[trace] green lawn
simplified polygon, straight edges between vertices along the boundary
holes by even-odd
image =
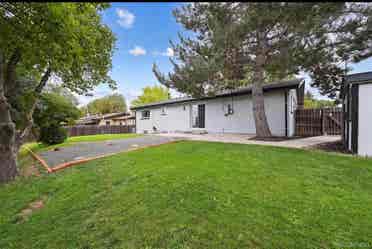
[[[67,169],[58,173],[37,178],[19,179],[14,183],[0,187],[0,248],[195,248],[292,248],[361,248],[370,248],[372,244],[372,161],[350,157],[311,151],[259,146],[200,142],[180,142],[112,156]],[[30,203],[39,199],[45,199],[45,207],[35,211],[28,220],[22,222],[16,215]]]
[[[24,147],[27,147],[35,151],[46,150],[52,149],[56,147],[62,147],[69,146],[76,143],[81,142],[91,142],[102,141],[118,139],[123,139],[136,137],[141,135],[133,133],[129,133],[127,134],[108,134],[92,135],[82,136],[68,137],[64,143],[50,146],[45,145],[41,143],[34,142],[30,143],[24,145]],[[21,149],[21,154],[25,153],[25,151]]]

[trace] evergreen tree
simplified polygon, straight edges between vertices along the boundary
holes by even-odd
[[[370,45],[371,41],[371,5],[354,3],[250,3],[192,3],[175,10],[174,14],[177,21],[187,29],[195,33],[195,38],[186,38],[181,36],[178,44],[171,44],[175,53],[175,59],[171,60],[174,70],[166,76],[160,72],[155,64],[153,68],[154,74],[162,84],[193,96],[213,95],[220,90],[234,88],[243,84],[252,84],[252,90],[253,110],[257,136],[262,137],[271,136],[264,108],[263,86],[270,78],[283,79],[303,71],[317,74],[327,75],[326,70],[318,70],[320,65],[330,65],[347,56],[351,60],[357,61],[369,57],[372,52]],[[320,88],[324,84],[315,80]]]

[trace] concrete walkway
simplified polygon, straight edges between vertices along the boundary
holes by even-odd
[[[51,150],[38,153],[46,162],[51,169],[59,165],[64,163],[73,161],[82,160],[89,158],[127,151],[133,149],[149,146],[162,144],[178,140],[181,140],[178,138],[166,137],[147,135],[138,137],[97,142],[85,142],[77,143],[74,145],[64,147],[60,147],[58,151]]]
[[[221,134],[206,134],[198,135],[200,134],[178,133],[166,133],[162,134],[155,134],[160,137],[165,137],[180,138],[188,140],[206,141],[217,142],[231,143],[250,144],[269,145],[276,146],[292,148],[302,148],[311,147],[320,144],[331,142],[336,142],[342,138],[339,136],[322,136],[302,138],[290,139],[282,141],[268,141],[248,140],[256,136],[251,134],[227,134],[229,133]]]

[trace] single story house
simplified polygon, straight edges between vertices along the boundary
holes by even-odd
[[[115,125],[130,126],[135,125],[135,117],[133,114],[126,112],[122,112],[118,113],[112,113],[101,115],[95,115],[87,116],[78,120],[76,123],[79,125]]]
[[[344,129],[343,134],[345,145],[351,152],[363,156],[372,156],[372,78],[372,72],[361,73],[348,75],[345,78],[342,97],[343,97],[344,123]]]
[[[142,133],[165,132],[192,132],[225,133],[238,133],[255,134],[255,125],[252,108],[252,88],[249,86],[230,91],[221,92],[212,97],[195,98],[187,97],[173,99],[137,106],[130,109],[136,112],[136,133]],[[304,92],[304,79],[295,79],[267,84],[263,87],[265,104],[265,110],[269,125],[273,135],[280,136],[293,136],[295,129],[295,122],[294,115],[296,108],[300,108],[303,106]]]

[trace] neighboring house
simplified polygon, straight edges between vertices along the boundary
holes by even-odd
[[[220,133],[240,133],[255,134],[255,125],[252,108],[252,102],[251,87],[244,87],[235,90],[222,92],[213,97],[206,97],[198,99],[189,97],[172,99],[131,108],[136,114],[136,133],[167,132],[190,132],[195,131],[199,132]],[[304,90],[304,82],[301,78],[264,85],[265,110],[270,128],[273,135],[280,136],[293,136],[295,129],[294,111],[299,106],[303,106]]]
[[[79,125],[117,125],[128,126],[135,125],[135,116],[130,113],[124,112],[120,113],[113,113],[101,115],[95,115],[89,116],[79,119],[76,123]]]
[[[354,74],[345,76],[345,83],[342,96],[343,96],[344,124],[344,141],[347,148],[353,153],[364,156],[372,156],[372,82],[372,72]]]
[[[79,125],[98,125],[100,119],[100,115],[88,115],[88,116],[80,118],[80,119],[76,121],[76,124]]]

